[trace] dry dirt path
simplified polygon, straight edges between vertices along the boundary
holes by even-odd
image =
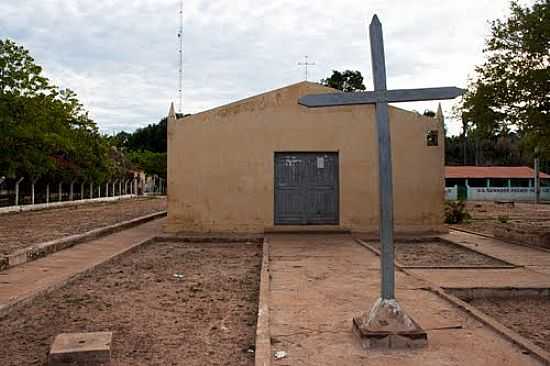
[[[271,287],[270,292],[270,327],[273,351],[288,351],[288,357],[276,362],[281,365],[502,365],[539,365],[537,361],[481,323],[467,315],[433,293],[422,289],[427,284],[401,272],[396,272],[397,296],[405,310],[428,332],[429,346],[418,350],[396,351],[363,351],[351,332],[352,316],[369,309],[379,295],[379,258],[373,253],[356,243],[347,235],[281,235],[269,235],[271,247],[270,260]]]
[[[166,198],[151,197],[147,198],[127,199],[113,202],[91,203],[74,206],[48,209],[39,211],[30,211],[0,215],[0,255],[6,255],[31,245],[85,232],[160,211],[166,210]]]

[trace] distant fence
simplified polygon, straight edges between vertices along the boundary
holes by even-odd
[[[146,195],[162,195],[166,193],[166,187],[164,178],[146,176],[130,178],[121,178],[99,183],[84,180],[60,181],[53,181],[45,179],[37,179],[33,181],[25,178],[7,178],[0,176],[0,212],[16,211],[23,206],[35,206],[44,207],[58,205],[63,202],[78,201],[103,201],[116,197]]]
[[[535,201],[535,189],[526,187],[481,187],[477,188],[471,187],[466,187],[465,190],[466,200],[493,201],[497,201],[501,200],[506,201]],[[447,200],[458,200],[458,186],[454,187],[446,187],[445,190]],[[540,187],[540,201],[550,201],[550,187]]]
[[[149,195],[162,195],[166,194],[166,179],[155,175],[156,176],[146,176],[144,182],[144,194]]]

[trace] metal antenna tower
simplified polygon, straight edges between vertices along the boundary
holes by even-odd
[[[179,71],[178,80],[178,96],[179,100],[178,111],[181,115],[182,111],[183,97],[183,0],[180,0],[179,21],[178,40],[179,38],[179,68],[178,73]]]
[[[308,81],[308,66],[311,66],[316,65],[315,62],[308,62],[308,56],[305,56],[305,60],[302,64],[302,62],[298,62],[298,65],[301,66],[305,66],[305,80]]]

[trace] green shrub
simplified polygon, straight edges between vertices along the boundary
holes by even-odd
[[[458,224],[462,223],[471,219],[470,215],[467,211],[465,207],[465,203],[462,201],[446,201],[445,208],[445,222],[448,224]]]
[[[509,221],[509,217],[506,215],[500,215],[497,217],[497,221],[501,223],[507,223]]]

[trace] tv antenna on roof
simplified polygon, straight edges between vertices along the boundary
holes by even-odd
[[[315,62],[308,62],[308,57],[306,54],[305,59],[305,61],[303,62],[298,62],[298,65],[301,66],[305,66],[305,80],[308,81],[308,66],[311,66],[316,65]]]
[[[183,0],[180,1],[179,20],[179,28],[178,32],[179,46],[179,67],[178,74],[179,72],[178,79],[178,95],[179,101],[178,108],[178,112],[182,114],[183,94]]]

